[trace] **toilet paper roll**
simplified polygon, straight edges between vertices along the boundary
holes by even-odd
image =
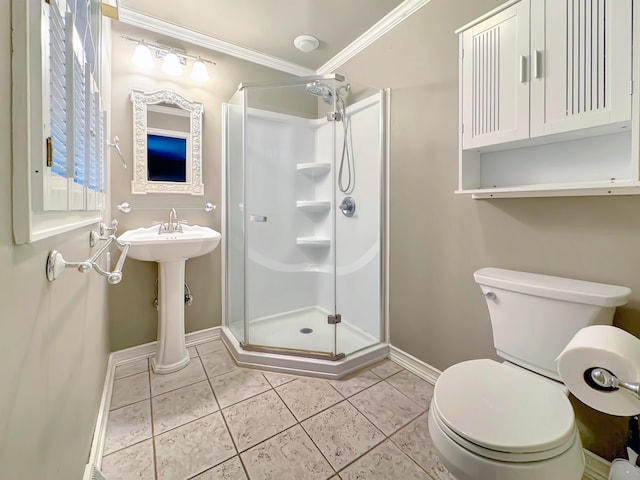
[[[640,381],[640,339],[625,331],[613,326],[597,325],[580,329],[557,358],[557,366],[559,375],[572,394],[584,403],[599,411],[612,415],[631,416],[640,413],[640,401],[635,394],[622,388],[612,391],[601,391],[588,384],[585,377],[590,378],[589,371],[595,367],[604,368],[613,374],[621,381],[636,383]]]

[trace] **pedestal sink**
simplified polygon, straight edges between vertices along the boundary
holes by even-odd
[[[184,308],[184,286],[185,264],[187,259],[207,254],[215,249],[220,242],[221,234],[211,228],[195,225],[179,225],[180,231],[161,231],[159,226],[143,227],[128,231],[118,237],[118,241],[131,243],[127,256],[138,260],[158,262],[158,335],[157,350],[152,362],[153,372],[162,374],[176,371],[186,366],[190,360],[185,343]]]

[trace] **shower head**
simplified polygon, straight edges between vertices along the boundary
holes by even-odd
[[[310,82],[312,83],[307,83],[305,89],[307,93],[320,97],[325,103],[330,104],[332,103],[334,93],[332,89],[327,85],[323,83],[317,82]]]

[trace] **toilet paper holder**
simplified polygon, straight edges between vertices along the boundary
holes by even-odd
[[[605,368],[599,367],[595,367],[586,370],[584,373],[584,378],[587,384],[593,388],[600,391],[616,391],[621,388],[634,393],[640,401],[640,383],[625,382],[621,380],[614,374]]]

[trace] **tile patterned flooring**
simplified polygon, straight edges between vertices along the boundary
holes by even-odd
[[[219,339],[189,348],[192,361],[183,370],[167,375],[157,375],[150,371],[147,358],[121,366],[116,369],[101,470],[108,480],[132,479],[153,480],[254,480],[271,479],[314,480],[399,479],[454,480],[436,457],[428,432],[427,413],[433,390],[432,386],[407,370],[388,360],[337,381],[274,373],[237,367]]]

